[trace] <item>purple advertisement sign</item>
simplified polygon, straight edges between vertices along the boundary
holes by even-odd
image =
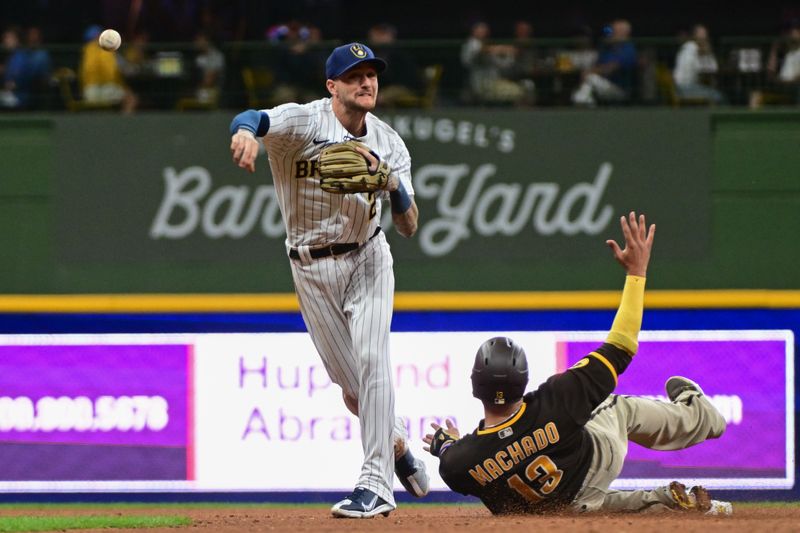
[[[626,371],[619,379],[617,394],[667,397],[663,385],[670,376],[681,375],[699,382],[707,396],[728,422],[724,436],[681,451],[653,451],[631,443],[621,478],[679,478],[683,477],[728,479],[785,478],[787,469],[787,389],[787,361],[785,340],[650,340],[640,342],[639,351]],[[599,342],[569,342],[565,344],[566,365],[571,365],[598,347]]]
[[[59,344],[55,345],[0,345],[0,453],[15,460],[3,463],[16,466],[0,470],[1,480],[32,480],[187,479],[187,449],[192,448],[188,438],[191,347],[186,345],[106,344]]]

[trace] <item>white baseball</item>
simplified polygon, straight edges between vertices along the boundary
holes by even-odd
[[[108,51],[112,51],[116,50],[120,47],[121,43],[121,36],[116,30],[112,29],[105,29],[100,35],[98,41],[101,48]]]

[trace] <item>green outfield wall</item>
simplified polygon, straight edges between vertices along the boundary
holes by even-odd
[[[709,110],[619,109],[590,111],[444,110],[381,114],[405,138],[412,155],[415,193],[420,210],[419,233],[407,240],[386,227],[394,251],[397,288],[401,291],[541,291],[618,289],[621,274],[604,245],[605,238],[620,238],[618,216],[632,210],[643,211],[659,227],[648,287],[659,289],[800,289],[800,112],[713,112]],[[259,156],[255,176],[230,163],[228,126],[231,114],[145,114],[129,117],[107,114],[0,117],[0,294],[292,292],[291,279],[283,241],[284,233],[265,154]]]

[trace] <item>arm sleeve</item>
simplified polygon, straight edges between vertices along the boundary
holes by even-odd
[[[443,480],[451,490],[466,495],[471,493],[466,477],[469,466],[465,456],[468,446],[464,443],[458,441],[442,452],[439,458],[440,460],[439,473]]]
[[[621,302],[608,336],[606,342],[624,350],[631,355],[635,354],[638,348],[638,336],[642,322],[644,293],[646,278],[635,276],[627,276],[625,286],[623,290]]]
[[[543,394],[552,394],[555,405],[560,405],[577,424],[583,424],[588,421],[592,411],[613,392],[616,387],[619,375],[627,368],[638,348],[638,336],[642,321],[645,278],[628,275],[626,279],[619,308],[605,343],[582,359],[562,374],[551,377],[544,386]]]
[[[262,137],[268,133],[270,123],[269,116],[266,112],[254,110],[247,110],[235,116],[230,125],[230,131],[232,135],[241,129],[248,130],[257,137]]]

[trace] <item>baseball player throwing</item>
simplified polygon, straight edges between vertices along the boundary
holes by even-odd
[[[386,514],[396,508],[392,487],[395,472],[406,489],[418,498],[428,493],[428,479],[423,464],[408,451],[404,424],[394,415],[395,402],[389,354],[389,334],[393,308],[394,279],[390,249],[379,225],[381,210],[380,196],[389,195],[394,226],[407,238],[416,232],[418,212],[413,197],[409,153],[398,133],[369,112],[375,107],[378,90],[377,76],[387,65],[365,45],[353,43],[335,48],[326,61],[326,87],[331,96],[302,105],[292,103],[265,110],[248,110],[236,116],[231,125],[233,162],[254,173],[259,138],[263,138],[287,234],[286,247],[304,322],[332,380],[342,387],[345,404],[360,420],[364,460],[354,493],[332,506],[333,516],[363,518]]]
[[[454,491],[479,497],[493,513],[538,513],[561,510],[589,512],[682,510],[718,514],[733,512],[729,503],[712,500],[704,487],[687,488],[678,482],[652,490],[623,491],[609,490],[609,485],[621,472],[629,440],[656,450],[679,450],[722,435],[726,424],[695,382],[682,377],[671,377],[665,384],[670,403],[612,394],[618,379],[636,354],[643,312],[645,278],[656,227],[646,227],[644,214],[637,218],[633,212],[620,220],[625,240],[624,250],[613,240],[606,241],[627,273],[621,303],[605,343],[563,373],[551,377],[534,392],[523,395],[528,379],[528,365],[523,349],[505,336],[490,339],[479,348],[472,371],[473,394],[484,404],[485,417],[474,432],[459,439],[459,430],[448,420],[446,429],[434,424],[435,433],[425,436],[426,449],[439,458],[442,478]]]

